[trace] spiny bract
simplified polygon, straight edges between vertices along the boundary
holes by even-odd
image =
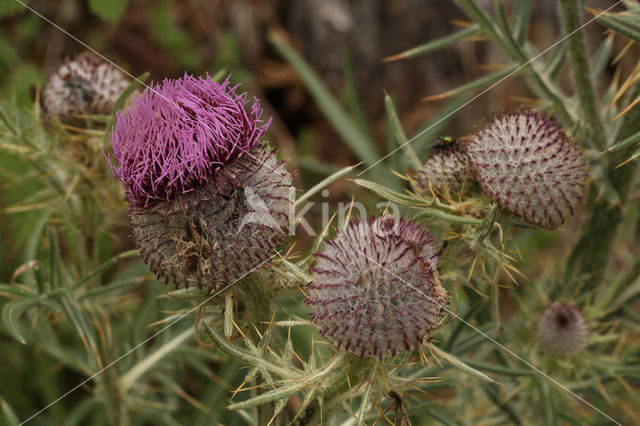
[[[341,348],[362,357],[374,357],[380,359],[418,347],[424,338],[439,327],[447,300],[447,293],[441,285],[436,267],[439,259],[439,249],[426,229],[408,220],[383,216],[376,219],[353,221],[332,240],[325,242],[325,250],[317,255],[318,261],[313,270],[313,282],[307,286],[309,295],[307,303],[313,310],[313,322],[320,328],[320,332]]]
[[[274,255],[276,248],[286,240],[290,211],[293,205],[295,195],[291,183],[291,176],[282,163],[277,161],[274,152],[259,145],[231,163],[216,171],[215,176],[204,184],[190,192],[179,194],[172,201],[155,203],[149,208],[131,208],[130,215],[134,238],[146,263],[159,278],[178,287],[219,288],[241,278]]]
[[[129,85],[129,81],[122,72],[110,63],[104,61],[89,53],[83,53],[72,60],[62,63],[56,71],[49,78],[42,92],[42,105],[46,114],[63,118],[81,114],[110,114],[116,102],[122,93]]]
[[[554,229],[562,225],[567,217],[573,214],[576,207],[583,195],[583,182],[586,178],[584,157],[577,145],[571,141],[553,118],[543,113],[532,111],[509,113],[496,120],[465,143],[464,147],[468,154],[472,170],[483,191],[497,202],[500,207],[520,217],[531,224],[546,229]]]
[[[457,141],[443,146],[438,146],[434,149],[434,153],[423,165],[416,176],[416,184],[419,190],[425,194],[431,194],[432,190],[435,194],[449,198],[452,194],[464,190],[471,182],[472,176],[467,155],[459,146]]]
[[[587,346],[589,333],[589,327],[583,314],[574,306],[564,302],[556,302],[546,307],[538,324],[537,335],[537,340],[542,350],[554,355],[564,356],[568,356],[576,354],[582,351]]]

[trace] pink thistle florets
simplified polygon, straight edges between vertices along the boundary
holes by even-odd
[[[271,120],[265,122],[261,120],[262,109],[256,98],[250,106],[247,94],[237,94],[237,86],[231,87],[228,78],[221,85],[208,78],[197,78],[185,74],[183,78],[176,80],[166,80],[148,90],[125,111],[119,112],[112,136],[114,155],[119,166],[112,169],[124,184],[129,202],[136,207],[144,207],[156,200],[170,200],[178,194],[191,191],[206,181],[217,170],[230,163],[253,148],[267,129]]]
[[[411,221],[384,216],[369,220],[353,221],[331,241],[327,241],[325,250],[317,255],[318,261],[313,270],[313,281],[307,287],[309,293],[307,304],[313,309],[312,318],[322,334],[328,337],[339,348],[350,351],[361,357],[367,356],[382,359],[400,352],[418,347],[426,337],[440,326],[444,309],[448,298],[447,293],[441,285],[436,267],[440,256],[439,249],[426,229]]]

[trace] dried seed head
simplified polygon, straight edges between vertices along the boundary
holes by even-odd
[[[536,226],[546,229],[554,229],[560,226],[574,211],[583,194],[583,182],[586,176],[585,161],[581,152],[575,143],[571,141],[553,118],[540,112],[527,111],[508,114],[496,120],[465,143],[472,170],[483,191],[497,202],[499,206]]]
[[[75,58],[60,65],[56,72],[50,76],[42,92],[42,105],[46,114],[63,118],[81,114],[110,114],[116,102],[122,93],[130,83],[123,73],[110,63],[104,61],[89,53],[83,53]]]
[[[186,76],[179,80],[167,80],[135,101],[132,107],[118,114],[112,137],[115,155],[119,168],[113,167],[114,172],[124,184],[130,205],[130,215],[134,238],[146,262],[159,278],[178,287],[218,288],[240,278],[272,256],[276,247],[285,240],[288,230],[288,218],[295,196],[291,183],[293,178],[265,144],[258,141],[268,126],[260,118],[261,110],[256,100],[248,109],[246,95],[236,95],[236,88],[229,88],[227,81],[220,85],[210,80]]]
[[[578,353],[587,347],[589,331],[589,327],[583,314],[575,307],[569,304],[562,302],[556,302],[546,307],[538,324],[537,339],[540,346],[544,351],[554,355],[563,356],[570,356]]]
[[[400,352],[418,347],[424,338],[439,327],[448,295],[441,285],[436,266],[439,259],[439,249],[427,231],[416,223],[402,219],[397,221],[391,217],[383,216],[371,220],[353,221],[331,241],[327,241],[325,250],[317,255],[318,261],[313,271],[313,282],[308,285],[309,298],[306,303],[313,309],[312,319],[322,333],[341,349],[348,350],[362,357],[367,356],[382,359]]]
[[[434,151],[433,155],[424,163],[421,169],[416,176],[416,184],[419,190],[425,194],[431,194],[432,191],[441,196],[448,198],[454,193],[462,191],[469,186],[472,180],[472,175],[470,170],[468,157],[456,142],[441,146],[437,146]]]
[[[214,173],[254,147],[267,129],[271,120],[266,123],[260,119],[262,110],[256,98],[250,106],[246,93],[237,95],[237,86],[229,87],[229,80],[219,84],[208,78],[197,78],[187,75],[180,79],[165,81],[148,89],[127,109],[118,113],[112,136],[115,158],[120,166],[112,169],[124,184],[129,202],[136,207],[144,207],[156,200],[172,200],[177,194],[189,192],[206,182]]]

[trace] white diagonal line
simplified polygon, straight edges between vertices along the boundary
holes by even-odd
[[[98,371],[71,389],[43,408],[38,411],[22,422],[18,426],[24,425],[35,417],[48,409],[55,404],[87,383],[110,367],[129,355],[129,354],[145,344],[196,310],[230,287],[237,282],[256,270],[276,256],[277,252],[270,257],[253,268],[239,278],[224,287],[198,304],[176,319],[146,339],[119,357],[114,360]]]
[[[443,121],[480,97],[492,89],[497,86],[516,73],[533,62],[541,56],[565,41],[576,33],[580,31],[601,16],[624,1],[620,0],[588,21],[581,26],[559,40],[502,78],[463,104],[452,111],[436,122],[420,132],[410,139],[371,165],[357,175],[359,176],[366,172],[396,152],[415,140],[422,135]]]
[[[14,0],[30,11],[66,35],[110,64],[149,90],[153,92],[178,108],[182,108],[173,100],[160,93],[156,90],[142,81],[97,51],[87,44],[68,32],[64,29],[37,11],[20,0]],[[239,146],[235,146],[256,161],[258,161],[250,152]],[[213,133],[216,134],[216,131],[209,126],[207,122],[201,121],[200,123],[202,124]],[[282,177],[286,177],[274,169],[279,166],[275,166],[269,171],[276,173]]]
[[[403,279],[387,268],[360,250],[358,250],[360,253],[374,263],[417,292],[428,300],[440,307],[448,313],[476,331],[501,348],[522,362],[553,383],[569,393],[576,398],[610,420],[617,425],[622,426],[622,424],[618,422],[608,415],[584,399],[550,376],[530,363],[526,360],[495,340],[484,332],[473,325],[449,309],[443,304],[431,297],[425,294],[417,288]]]

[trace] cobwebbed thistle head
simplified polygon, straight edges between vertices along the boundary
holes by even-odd
[[[530,224],[546,229],[554,229],[562,225],[567,217],[572,215],[583,194],[583,182],[586,177],[584,157],[575,143],[568,138],[566,134],[553,118],[543,113],[532,111],[509,113],[497,119],[466,142],[465,146],[473,172],[483,191],[497,202],[500,207],[520,217]]]
[[[441,142],[435,145],[433,154],[423,165],[416,175],[416,186],[422,193],[427,194],[435,193],[435,194],[446,198],[450,198],[452,194],[463,191],[468,188],[473,180],[469,165],[469,161],[466,152],[459,145],[456,139]]]
[[[122,72],[110,63],[104,61],[89,53],[83,53],[75,58],[61,64],[53,74],[49,76],[48,80],[42,91],[42,103],[45,113],[50,116],[57,116],[64,119],[81,114],[110,114],[116,102],[122,93],[129,85],[129,81]]]
[[[588,341],[589,331],[589,327],[583,314],[575,306],[562,302],[556,302],[546,307],[538,324],[537,335],[537,340],[542,350],[550,354],[560,356],[569,356],[577,354],[586,348]]]
[[[439,259],[439,249],[428,232],[416,223],[403,219],[397,220],[387,215],[370,220],[353,221],[331,241],[327,241],[324,252],[317,254],[317,264],[313,269],[313,282],[308,285],[308,295],[307,304],[313,309],[312,318],[322,333],[341,349],[350,351],[361,357],[373,357],[381,359],[418,347],[424,338],[440,326],[448,296],[441,284],[436,267]]]
[[[196,78],[187,75],[177,80],[166,80],[147,91],[126,110],[118,114],[112,137],[113,147],[118,166],[112,168],[124,185],[130,208],[130,217],[134,238],[146,262],[158,277],[178,287],[218,288],[240,278],[271,257],[286,237],[289,214],[294,195],[291,176],[264,142],[259,141],[270,123],[261,121],[262,110],[257,99],[250,104],[245,94],[240,94],[226,81],[220,85],[208,78]]]

